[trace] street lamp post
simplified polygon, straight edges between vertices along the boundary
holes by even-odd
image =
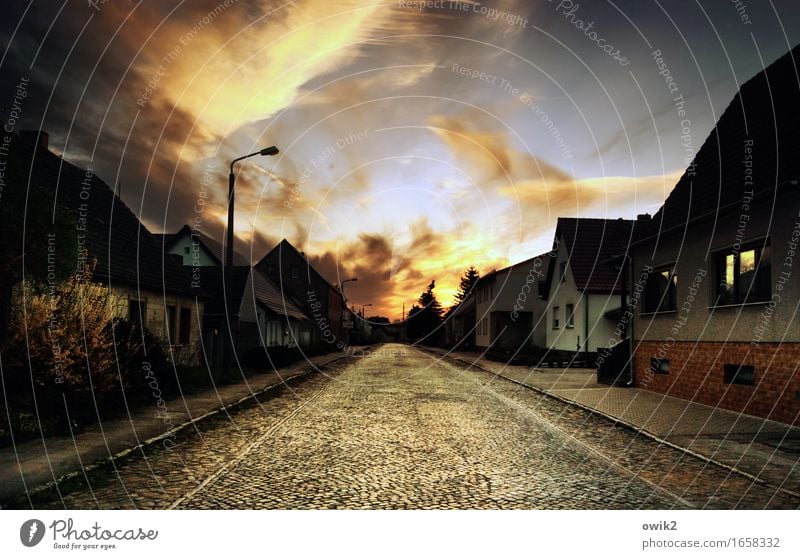
[[[280,152],[276,146],[271,146],[237,158],[231,161],[229,176],[229,189],[228,212],[225,253],[225,258],[223,264],[223,272],[227,325],[228,334],[223,345],[223,381],[229,380],[228,376],[231,358],[234,350],[233,313],[231,298],[231,287],[233,268],[234,223],[234,192],[235,180],[234,167],[235,163],[254,156],[271,156],[276,155]]]
[[[339,292],[342,298],[343,309],[341,312],[341,319],[344,320],[345,312],[346,310],[349,311],[347,304],[347,299],[344,293],[344,284],[350,282],[358,282],[358,277],[352,277],[354,278],[346,279],[339,283]],[[350,341],[349,336],[349,330],[345,328],[343,322],[342,335],[343,335],[345,344],[349,345]]]

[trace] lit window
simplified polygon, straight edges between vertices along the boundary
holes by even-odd
[[[719,253],[716,258],[717,264],[717,288],[716,299],[717,304],[730,304],[765,301],[769,300],[771,296],[771,252],[768,240],[766,246],[749,246],[738,252],[732,250]]]

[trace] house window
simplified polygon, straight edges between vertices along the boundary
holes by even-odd
[[[574,328],[574,304],[566,304],[566,311],[565,328],[570,328],[568,329]]]
[[[145,302],[140,300],[129,299],[128,310],[129,311],[128,316],[130,322],[140,329],[144,329],[144,316]]]
[[[553,307],[552,314],[552,328],[555,329],[559,329],[559,316],[560,308],[556,306],[557,307]]]
[[[180,319],[178,341],[180,345],[187,345],[190,343],[191,321],[191,308],[180,308]]]
[[[750,366],[730,364],[725,364],[723,372],[723,380],[725,384],[755,385],[755,378],[754,367]]]
[[[567,263],[565,262],[561,262],[560,265],[560,282],[563,282],[562,283],[566,281],[567,267]]]
[[[176,335],[176,331],[175,327],[177,314],[175,306],[169,305],[166,308],[166,326],[167,328],[166,337],[171,343],[175,343],[174,336]]]
[[[290,270],[290,274],[292,279],[298,279],[300,276],[300,270],[298,266],[292,266]]]
[[[643,312],[660,312],[675,311],[677,308],[677,277],[673,266],[669,266],[656,269],[648,275],[645,284]]]
[[[655,374],[669,374],[670,368],[670,362],[668,359],[658,358],[653,357],[651,360],[651,365],[650,370]]]
[[[184,253],[185,255],[189,255],[190,253],[190,248],[189,246],[185,246],[184,249]]]
[[[738,304],[751,302],[768,301],[771,296],[771,251],[768,240],[765,246],[748,246],[739,251],[729,250],[716,254],[717,278],[716,304]]]

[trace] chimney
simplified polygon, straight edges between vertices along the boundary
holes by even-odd
[[[23,142],[29,145],[45,149],[49,149],[49,135],[46,131],[40,130],[19,130],[19,135]]]
[[[651,217],[649,213],[646,213],[642,214],[638,214],[637,217],[637,221],[647,221],[651,219]]]

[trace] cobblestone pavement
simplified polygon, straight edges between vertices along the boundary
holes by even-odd
[[[178,447],[169,453],[160,447],[117,463],[114,470],[98,472],[74,488],[62,487],[61,498],[35,501],[36,506],[56,507],[167,508],[643,508],[798,508],[795,499],[618,427],[611,422],[485,372],[465,369],[408,346],[387,345],[367,357],[305,380],[281,394],[275,394],[257,406],[206,421],[182,436]]]

